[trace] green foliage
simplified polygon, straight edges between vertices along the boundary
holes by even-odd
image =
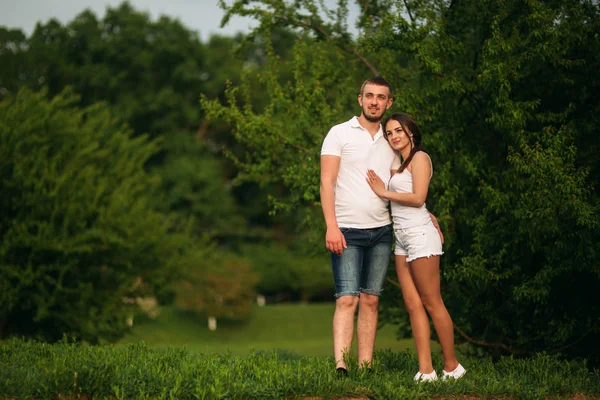
[[[268,32],[272,25],[285,26],[301,31],[292,54],[313,55],[319,64],[305,63],[294,56],[294,79],[289,87],[280,80],[287,61],[276,58],[266,45],[270,63],[262,77],[270,104],[255,112],[247,101],[242,109],[235,104],[246,96],[244,84],[229,87],[227,104],[203,100],[209,118],[224,118],[234,126],[237,140],[250,149],[246,159],[236,160],[245,172],[240,179],[283,183],[288,190],[274,200],[275,210],[301,208],[310,216],[318,202],[318,150],[328,127],[344,120],[343,113],[361,79],[350,79],[361,71],[358,62],[379,71],[395,85],[395,108],[414,114],[425,132],[424,145],[432,157],[435,171],[427,205],[438,217],[446,236],[445,254],[442,260],[444,297],[459,331],[458,339],[481,346],[496,356],[508,353],[522,356],[544,350],[599,361],[600,308],[593,299],[600,284],[598,195],[595,189],[599,183],[598,97],[591,94],[599,91],[600,10],[596,3],[587,1],[545,2],[497,1],[471,2],[399,1],[383,0],[361,6],[360,24],[364,31],[353,43],[343,25],[321,20],[316,1],[308,0],[288,4],[271,0],[255,1],[252,6],[241,0],[226,8],[230,15],[251,15],[261,23],[255,34]],[[383,320],[405,323],[407,316],[397,295],[383,297]],[[355,56],[340,56],[339,50],[348,51]],[[321,49],[328,49],[327,56],[319,58]],[[332,99],[318,95],[323,93],[334,93]],[[301,165],[299,172],[288,165]]]
[[[137,11],[126,1],[117,7],[107,9],[105,17],[99,18],[90,11],[84,11],[66,24],[53,20],[39,23],[30,38],[17,30],[0,29],[0,97],[17,93],[22,86],[35,90],[45,87],[50,97],[60,93],[68,84],[78,96],[71,99],[72,105],[91,106],[102,100],[115,119],[126,122],[132,130],[132,136],[147,135],[152,138],[159,138],[161,143],[144,162],[144,168],[157,178],[155,184],[147,185],[144,197],[149,208],[159,211],[169,234],[181,236],[172,251],[181,258],[174,267],[173,278],[193,284],[193,293],[181,289],[178,299],[195,297],[189,307],[223,315],[245,315],[249,310],[254,275],[249,271],[244,272],[248,282],[238,287],[231,249],[249,237],[272,237],[273,220],[268,216],[268,195],[258,192],[255,184],[247,184],[232,188],[230,177],[237,167],[219,157],[220,147],[231,142],[229,127],[222,123],[210,124],[202,118],[202,111],[198,104],[198,96],[202,92],[212,97],[224,97],[225,81],[238,82],[242,69],[252,70],[266,61],[261,46],[250,43],[238,49],[241,38],[211,37],[206,45],[200,42],[196,33],[183,26],[177,21],[163,16],[154,22],[147,13]],[[295,37],[290,31],[283,30],[273,33],[274,46],[278,53],[284,55]],[[227,291],[231,308],[211,303],[215,290],[222,290],[223,285],[240,289]],[[226,262],[206,256],[215,249],[208,245],[208,240],[216,240]],[[169,302],[176,296],[172,289],[162,285],[158,301]],[[162,280],[161,276],[148,270],[148,279]]]
[[[256,274],[252,271],[246,260],[232,255],[219,253],[217,249],[213,249],[208,255],[200,254],[201,258],[193,260],[193,264],[185,266],[184,278],[176,287],[176,304],[182,308],[208,316],[238,320],[248,318],[251,311],[255,296],[254,285],[257,280]]]
[[[559,5],[531,3],[525,8],[519,2],[489,3],[488,13],[461,7],[439,17],[439,40],[450,50],[437,55],[442,82],[449,75],[443,97],[431,89],[439,85],[426,64],[422,63],[426,80],[422,85],[423,102],[415,105],[419,115],[432,115],[427,127],[434,135],[429,147],[438,150],[440,177],[434,187],[432,203],[441,210],[442,222],[450,233],[445,275],[450,309],[460,332],[491,349],[495,353],[530,354],[537,351],[559,351],[572,357],[586,357],[598,361],[600,354],[596,341],[600,330],[598,305],[588,303],[600,284],[598,196],[593,188],[599,179],[591,173],[598,161],[589,157],[587,147],[598,148],[598,140],[588,140],[591,134],[582,122],[597,119],[593,110],[598,108],[599,102],[581,98],[579,94],[598,84],[587,76],[588,67],[599,65],[597,56],[583,61],[580,54],[590,48],[597,48],[599,43],[592,26],[600,27],[600,13],[584,4],[569,2]],[[443,105],[439,110],[427,105],[436,103]],[[459,24],[478,28],[460,30]],[[454,47],[449,43],[463,43],[462,49]],[[477,38],[474,44],[466,38]]]
[[[196,101],[203,88],[205,50],[195,34],[176,21],[164,16],[153,22],[148,14],[134,10],[129,3],[124,2],[117,8],[107,8],[106,14],[101,21],[89,10],[83,12],[66,25],[62,25],[56,20],[38,24],[27,42],[27,57],[19,65],[19,75],[12,70],[2,70],[0,83],[12,92],[26,85],[34,90],[47,85],[51,96],[61,92],[65,86],[71,85],[80,96],[81,105],[89,105],[102,100],[113,106],[114,114],[127,121],[136,134],[148,133],[153,136],[165,134],[182,128],[196,130],[200,123],[200,116]]]
[[[2,65],[2,71],[0,71],[0,100],[4,94],[4,92],[15,88],[10,85],[14,83],[14,78],[20,76],[23,72],[23,68],[27,63],[27,39],[25,35],[22,31],[15,29],[8,29],[4,27],[0,27],[0,65]]]
[[[429,398],[447,398],[467,395],[477,397],[502,396],[532,399],[563,398],[570,395],[577,396],[595,395],[600,391],[598,371],[592,372],[584,365],[571,365],[546,355],[541,355],[525,360],[506,358],[495,364],[485,359],[467,359],[468,375],[456,382],[442,382],[426,385],[414,385],[412,373],[417,360],[409,353],[377,352],[373,372],[368,374],[360,371],[352,365],[349,379],[337,378],[331,358],[307,358],[284,352],[254,352],[243,358],[221,355],[196,354],[184,349],[152,350],[142,343],[120,348],[106,346],[84,347],[65,342],[54,345],[12,340],[0,344],[0,362],[11,367],[0,370],[0,395],[17,398],[33,398],[48,399],[60,396],[85,397],[143,398],[216,399],[287,399],[318,396],[324,398],[347,396],[365,396],[384,399]]]
[[[183,254],[180,235],[168,234],[169,223],[163,215],[152,209],[148,195],[157,182],[143,168],[147,159],[158,151],[157,144],[143,136],[132,138],[131,132],[114,118],[104,106],[96,105],[83,109],[76,108],[77,98],[68,91],[47,101],[45,92],[35,93],[23,88],[15,97],[9,97],[0,103],[0,189],[2,193],[0,221],[0,326],[5,330],[1,333],[24,334],[55,341],[65,333],[91,342],[119,337],[126,329],[125,318],[129,311],[123,301],[124,296],[161,295],[172,278],[176,262]]]
[[[290,58],[284,60],[274,54],[268,29],[264,34],[265,50],[269,58],[269,66],[253,75],[244,75],[239,86],[230,85],[226,92],[226,104],[203,97],[202,104],[208,118],[222,120],[231,125],[234,137],[243,147],[244,151],[237,153],[230,151],[226,153],[234,162],[239,171],[234,182],[238,183],[248,181],[258,182],[263,188],[272,183],[284,184],[286,191],[284,195],[271,198],[276,210],[290,210],[293,205],[318,205],[318,187],[320,144],[334,121],[348,119],[353,115],[347,111],[356,93],[354,76],[346,70],[334,70],[332,66],[345,63],[349,60],[331,45],[314,42],[310,37],[299,37],[292,49]],[[255,79],[262,85],[261,96],[268,102],[265,107],[257,110],[252,102],[251,83]],[[290,80],[279,80],[284,71],[289,71]]]
[[[29,39],[18,31],[0,30],[0,59],[7,67],[0,70],[0,87],[12,93],[24,86],[34,89],[47,86],[51,97],[68,85],[79,95],[78,105],[87,106],[99,101],[105,102],[115,116],[126,122],[135,135],[147,134],[153,138],[162,137],[164,145],[146,161],[146,168],[156,167],[152,172],[160,175],[162,183],[154,197],[156,207],[181,221],[193,216],[196,224],[192,229],[193,233],[210,233],[221,238],[235,237],[232,227],[243,224],[231,192],[227,188],[228,173],[223,163],[217,160],[215,146],[210,146],[207,123],[203,121],[197,98],[202,91],[218,97],[225,89],[225,74],[239,76],[244,61],[229,54],[236,41],[215,37],[205,46],[194,32],[183,26],[178,21],[163,17],[154,22],[148,14],[137,11],[126,1],[117,7],[109,8],[101,20],[89,11],[84,11],[64,26],[54,20],[39,24]]]
[[[246,245],[242,247],[241,253],[251,261],[252,269],[257,272],[259,279],[256,288],[259,293],[270,297],[306,301],[322,298],[330,300],[334,291],[331,269],[329,259],[322,256],[310,256],[278,244],[266,244],[264,245]]]
[[[161,177],[161,185],[157,188],[154,198],[154,202],[159,210],[165,213],[170,213],[182,223],[191,217],[194,221],[193,233],[199,236],[206,235],[215,238],[230,238],[238,236],[248,229],[245,221],[237,212],[235,202],[231,194],[222,172],[224,163],[218,159],[195,137],[187,133],[171,133],[164,139],[163,146],[165,155],[161,164],[151,170]]]

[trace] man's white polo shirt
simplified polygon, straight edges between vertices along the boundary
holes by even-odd
[[[339,170],[334,190],[336,219],[339,227],[367,229],[384,226],[391,223],[388,207],[388,201],[381,198],[374,193],[366,181],[367,170],[372,168],[386,184],[391,179],[390,170],[399,168],[400,164],[399,158],[384,137],[382,127],[374,137],[364,128],[360,124],[356,116],[350,120],[332,127],[325,138],[322,146],[321,155],[329,155],[341,157]]]

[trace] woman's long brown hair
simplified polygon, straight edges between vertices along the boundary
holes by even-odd
[[[410,163],[415,153],[423,150],[421,130],[415,120],[408,114],[400,112],[395,112],[386,119],[383,124],[384,134],[386,141],[388,135],[386,130],[387,124],[391,119],[399,122],[406,135],[412,134],[411,146],[413,146],[409,155],[402,163],[397,172],[402,172]]]

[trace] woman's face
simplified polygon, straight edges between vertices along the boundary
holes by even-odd
[[[411,137],[410,132],[405,132],[401,125],[398,121],[392,119],[388,121],[385,127],[385,131],[387,139],[392,148],[397,151],[401,152],[408,147],[409,149],[412,148],[412,141]]]

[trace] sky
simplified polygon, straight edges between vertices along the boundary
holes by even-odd
[[[129,2],[136,10],[148,12],[154,21],[161,15],[166,15],[178,19],[188,28],[198,32],[202,41],[207,41],[211,34],[217,34],[231,36],[238,32],[247,32],[256,24],[251,18],[233,17],[224,28],[220,28],[220,23],[224,12],[218,7],[218,0],[129,0]],[[85,9],[91,9],[99,19],[104,16],[107,7],[115,8],[123,1],[121,0],[0,0],[0,26],[11,28],[19,28],[29,35],[33,32],[37,21],[46,22],[53,17],[63,24],[70,22],[77,15]],[[350,9],[348,27],[352,33],[358,11],[355,7]],[[332,8],[336,0],[326,0],[325,3]],[[226,4],[232,4],[233,0],[226,0]]]

